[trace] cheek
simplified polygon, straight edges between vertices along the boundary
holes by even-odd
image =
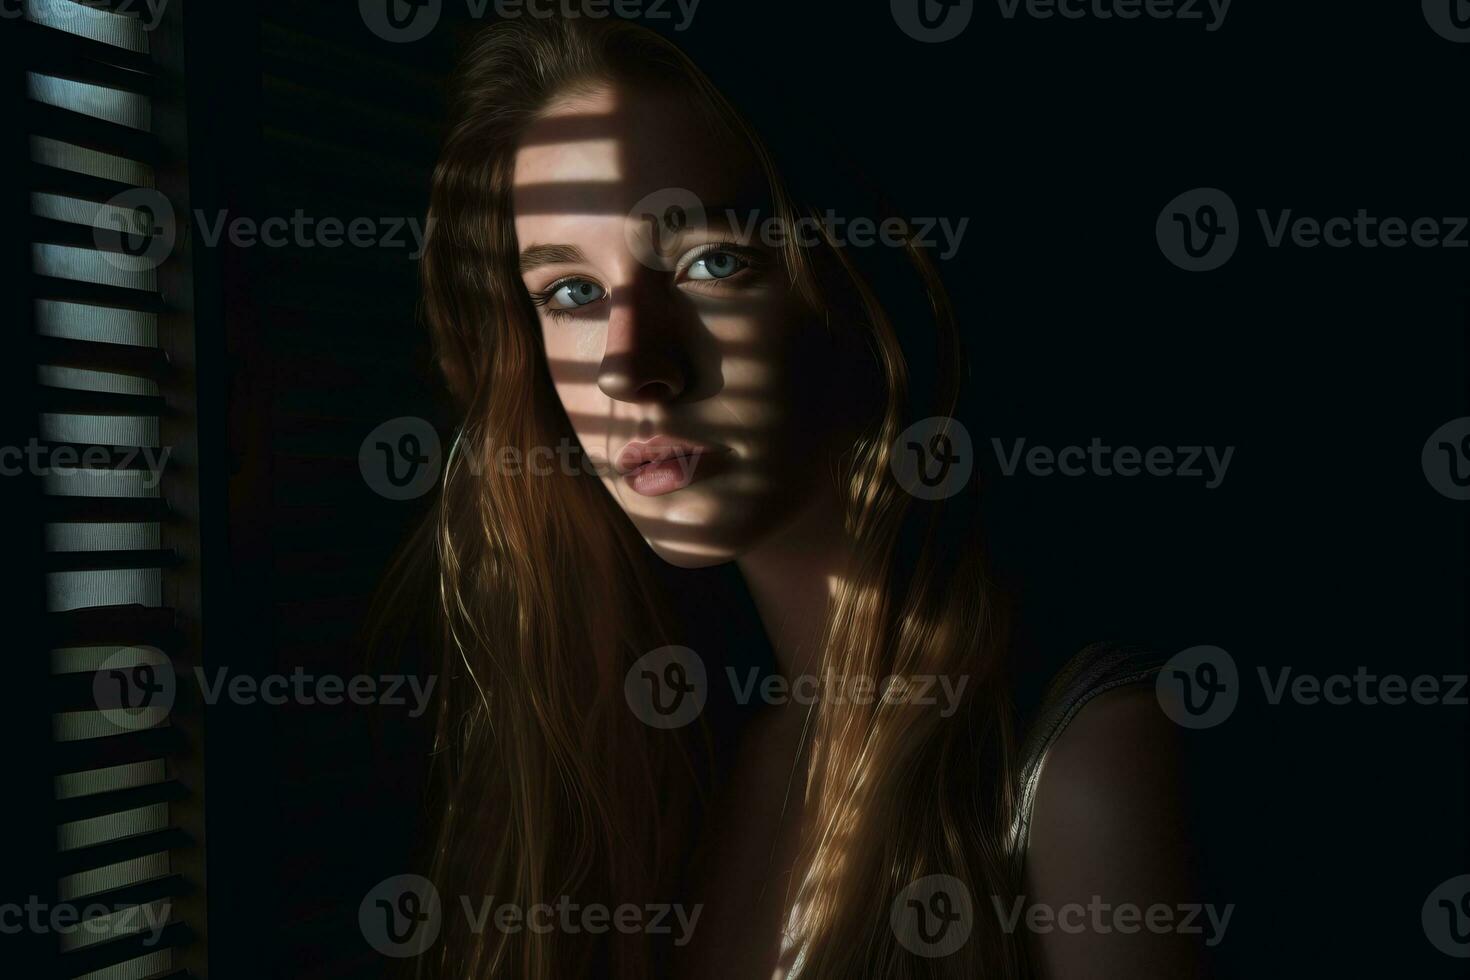
[[[806,310],[785,302],[743,315],[709,318],[707,327],[722,349],[721,372],[724,385],[719,398],[726,413],[738,417],[756,439],[768,439],[780,433],[774,431],[794,423],[806,429],[814,422],[810,416],[823,410],[824,376],[832,369],[825,330]]]
[[[587,370],[595,370],[601,360],[605,342],[606,324],[595,320],[579,319],[561,322],[542,316],[539,321],[544,346],[549,363],[553,366],[553,371],[560,366],[574,366]]]
[[[543,336],[548,365],[554,388],[580,442],[589,454],[606,456],[608,432],[605,420],[611,413],[611,399],[598,387],[597,380],[602,354],[605,329],[596,323],[579,322],[574,324],[543,323]]]

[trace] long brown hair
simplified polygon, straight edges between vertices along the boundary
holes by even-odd
[[[706,778],[698,727],[675,734],[643,726],[623,701],[623,677],[636,658],[674,640],[649,549],[596,478],[581,475],[510,473],[476,465],[508,446],[521,452],[576,439],[551,385],[535,313],[519,277],[509,189],[520,133],[556,97],[606,79],[678,87],[753,150],[783,220],[819,213],[816,201],[797,200],[756,131],[678,48],[651,31],[623,22],[522,18],[484,30],[471,41],[456,84],[453,121],[434,174],[429,235],[422,264],[425,312],[443,374],[464,420],[448,462],[432,526],[444,648],[435,738],[440,774],[432,876],[447,907],[440,939],[418,965],[428,975],[462,978],[647,977],[664,962],[648,936],[475,932],[457,910],[459,896],[487,896],[526,907],[572,894],[579,903],[666,902]],[[880,290],[847,253],[828,244],[784,250],[791,281],[830,325],[868,350],[884,399],[837,474],[858,561],[831,601],[820,670],[845,678],[927,674],[968,677],[959,709],[948,716],[911,702],[821,703],[811,719],[802,853],[790,902],[793,947],[805,951],[801,977],[1016,976],[1021,970],[1014,944],[985,911],[991,895],[1012,895],[1014,871],[1004,844],[1011,814],[1010,725],[1001,622],[973,535],[950,532],[956,503],[915,501],[890,473],[889,449],[908,421],[909,364]],[[908,884],[929,874],[950,874],[968,885],[975,907],[974,935],[947,958],[925,959],[906,950],[889,927],[891,905]],[[960,362],[954,312],[924,251],[912,243],[902,254],[923,298],[927,324],[905,331],[935,344],[938,370],[928,415],[953,412]]]

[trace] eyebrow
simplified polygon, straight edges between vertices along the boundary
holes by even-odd
[[[520,254],[520,269],[523,274],[541,266],[559,264],[583,264],[587,262],[584,254],[577,246],[565,244],[539,244],[526,247]]]
[[[587,264],[586,256],[577,246],[568,244],[536,244],[523,249],[520,254],[520,272],[524,274],[542,266],[564,264]],[[706,221],[700,226],[707,228],[738,228],[738,224],[731,224],[730,213],[740,213],[740,208],[703,208]]]

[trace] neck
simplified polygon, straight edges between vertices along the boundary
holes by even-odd
[[[841,506],[819,494],[791,523],[737,561],[773,649],[778,670],[788,679],[818,671],[820,665],[822,632],[834,591],[845,572],[851,557],[851,546],[843,527]]]

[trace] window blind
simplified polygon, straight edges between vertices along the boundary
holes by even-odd
[[[170,340],[188,328],[187,312],[164,285],[182,272],[168,217],[176,202],[162,175],[182,172],[182,143],[160,138],[158,43],[164,31],[177,28],[178,1],[156,18],[141,4],[69,0],[27,0],[17,23],[25,64],[33,313],[40,411],[28,457],[45,495],[45,581],[58,907],[73,906],[82,917],[73,928],[55,930],[55,976],[115,980],[204,976],[196,951],[203,928],[201,837],[197,710],[180,678],[194,654],[177,598],[197,594],[193,482],[185,475],[191,455],[192,381],[171,355]]]

